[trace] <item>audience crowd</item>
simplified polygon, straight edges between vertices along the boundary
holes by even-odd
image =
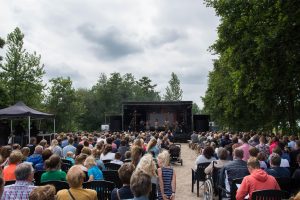
[[[281,178],[289,178],[300,182],[300,139],[294,135],[288,136],[277,134],[269,134],[252,132],[244,133],[236,133],[224,132],[218,133],[208,132],[198,133],[194,132],[191,136],[190,146],[198,151],[199,155],[195,161],[196,167],[200,164],[208,164],[204,171],[209,176],[213,176],[214,170],[216,174],[214,179],[219,188],[223,188],[219,193],[224,197],[230,197],[234,179],[242,178],[241,184],[237,185],[236,200],[242,200],[246,197],[251,199],[252,193],[257,190],[279,190],[281,189],[277,181]],[[293,199],[299,199],[300,194]]]
[[[100,181],[105,179],[105,172],[111,170],[106,163],[110,163],[118,168],[118,175],[122,185],[112,190],[110,199],[114,200],[125,199],[144,200],[148,199],[150,193],[154,193],[158,199],[164,200],[169,199],[175,200],[176,184],[176,173],[170,165],[170,155],[168,149],[173,143],[174,137],[172,131],[167,132],[148,132],[132,133],[124,132],[120,133],[100,132],[95,132],[91,133],[85,132],[56,134],[53,140],[49,143],[43,139],[39,141],[34,137],[30,139],[29,144],[23,147],[17,144],[2,146],[0,149],[0,158],[1,172],[0,183],[1,187],[0,194],[1,200],[26,200],[24,199],[39,200],[66,199],[79,200],[88,199],[93,200],[97,199],[97,191],[92,189],[87,189],[82,186],[87,182]],[[69,189],[62,189],[56,192],[56,187],[47,183],[50,181],[60,181],[67,182]],[[40,172],[40,176],[36,175]]]

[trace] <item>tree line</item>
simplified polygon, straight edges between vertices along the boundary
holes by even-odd
[[[104,123],[106,114],[121,114],[121,105],[123,101],[178,101],[182,100],[183,91],[180,87],[180,81],[175,73],[172,72],[170,82],[163,97],[156,89],[156,86],[149,77],[145,76],[137,80],[131,73],[121,74],[116,72],[109,75],[104,74],[100,74],[96,84],[89,88],[81,88],[75,89],[70,77],[57,77],[50,79],[48,83],[43,82],[43,78],[45,74],[44,66],[41,62],[41,55],[35,53],[29,53],[24,47],[24,35],[18,27],[13,32],[9,33],[6,40],[0,38],[0,48],[5,47],[6,53],[4,57],[0,57],[0,108],[4,108],[13,104],[20,100],[29,106],[50,113],[55,114],[57,129],[59,131],[96,130]],[[194,104],[194,111],[199,112],[198,104]]]
[[[205,112],[209,113],[214,121],[222,128],[232,130],[260,130],[264,131],[281,130],[285,132],[294,133],[299,132],[300,114],[300,13],[300,1],[296,0],[253,0],[249,1],[241,0],[230,0],[226,1],[214,0],[205,0],[206,5],[215,9],[217,15],[220,19],[220,24],[217,30],[218,34],[218,38],[210,49],[213,53],[219,56],[214,62],[214,68],[209,74],[208,88],[203,99]]]

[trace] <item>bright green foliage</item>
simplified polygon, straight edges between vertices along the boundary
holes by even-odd
[[[205,111],[221,126],[234,130],[266,130],[279,129],[293,133],[297,132],[297,122],[300,118],[300,69],[299,65],[300,61],[300,1],[294,0],[253,0],[249,1],[241,0],[206,0],[207,5],[213,7],[220,18],[220,24],[218,28],[218,34],[219,38],[211,48],[220,57],[215,61],[213,70],[209,75],[209,84],[204,99]]]
[[[69,78],[57,77],[59,78],[54,78],[49,81],[51,85],[50,89],[49,90],[49,95],[47,96],[46,105],[50,113],[55,114],[56,122],[56,126],[58,131],[66,131],[77,130],[76,118],[78,114],[78,110],[77,105],[75,89],[73,88],[71,79],[68,77]]]
[[[8,34],[6,43],[7,47],[7,51],[4,62],[0,67],[0,83],[4,88],[7,93],[8,99],[9,104],[13,104],[20,100],[24,101],[27,105],[32,106],[38,107],[43,99],[43,92],[44,86],[42,82],[42,78],[45,73],[43,67],[44,66],[40,64],[41,56],[36,54],[36,51],[32,54],[27,52],[23,47],[23,42],[24,34],[17,27],[12,33]]]
[[[170,81],[169,82],[169,86],[167,86],[166,91],[166,95],[165,93],[164,100],[167,101],[180,101],[182,100],[182,96],[183,92],[181,88],[180,87],[180,81],[176,74],[173,72],[172,72]]]

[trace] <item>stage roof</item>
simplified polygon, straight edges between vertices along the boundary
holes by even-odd
[[[122,102],[122,105],[159,105],[157,106],[164,105],[171,105],[169,106],[174,105],[191,105],[194,103],[191,101],[154,101],[150,102],[151,101],[147,102]]]

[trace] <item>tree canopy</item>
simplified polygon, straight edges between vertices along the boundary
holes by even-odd
[[[178,101],[182,100],[182,96],[183,92],[181,88],[180,87],[180,81],[177,75],[173,72],[172,72],[170,81],[169,82],[169,86],[167,86],[166,91],[166,95],[165,93],[164,100],[167,101]]]
[[[220,24],[218,28],[218,39],[211,47],[211,51],[219,55],[218,59],[214,60],[214,69],[210,72],[209,77],[208,88],[203,99],[205,112],[212,115],[212,118],[222,127],[234,130],[266,130],[279,129],[293,133],[297,132],[300,115],[300,70],[299,66],[300,60],[300,31],[299,27],[300,11],[300,1],[293,0],[289,1],[281,0],[254,0],[250,1],[238,0],[220,1],[222,0],[206,0],[207,6],[213,7],[220,18]]]

